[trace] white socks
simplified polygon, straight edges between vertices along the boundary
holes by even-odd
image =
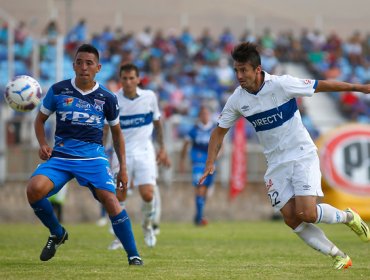
[[[154,216],[155,209],[154,206],[154,198],[153,196],[153,200],[149,202],[147,202],[143,201],[142,204],[143,222],[143,227],[147,227],[152,225]]]
[[[327,238],[322,230],[318,227],[313,224],[309,223],[302,222],[299,226],[294,229],[294,232],[307,244],[314,249],[324,254],[324,255],[328,255],[334,257],[339,255],[345,257],[346,255],[341,251]]]
[[[329,224],[342,223],[346,223],[350,222],[353,218],[351,214],[348,212],[340,210],[328,204],[327,204],[322,203],[317,205],[317,219],[314,223],[325,223]]]
[[[158,226],[160,222],[161,212],[161,200],[158,184],[154,185],[154,211],[153,224],[157,225]]]

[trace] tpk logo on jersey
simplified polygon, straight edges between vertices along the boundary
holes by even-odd
[[[74,98],[70,97],[69,98],[65,98],[63,101],[63,105],[66,106],[71,106],[73,104]]]
[[[96,110],[101,112],[102,110],[103,112],[103,106],[105,103],[106,102],[101,100],[95,99],[94,100],[94,107]]]

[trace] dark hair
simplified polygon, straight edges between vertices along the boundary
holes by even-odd
[[[232,52],[230,53],[235,62],[245,63],[249,62],[254,69],[261,65],[261,60],[259,52],[256,45],[252,43],[248,42],[244,42],[235,46]]]
[[[99,61],[99,53],[97,49],[92,45],[88,44],[84,44],[82,45],[78,48],[76,52],[76,57],[78,53],[83,52],[91,53],[95,55],[98,61]]]
[[[139,76],[139,70],[137,66],[131,63],[126,63],[128,64],[124,64],[120,66],[120,72],[119,72],[121,76],[122,71],[123,72],[135,71],[135,72],[138,78]]]

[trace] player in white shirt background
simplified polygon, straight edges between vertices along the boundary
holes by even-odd
[[[120,124],[125,140],[126,159],[128,178],[128,184],[138,189],[143,202],[142,206],[143,218],[142,224],[145,242],[147,246],[154,247],[156,243],[156,233],[152,225],[158,226],[158,216],[160,209],[156,208],[160,203],[160,198],[156,181],[157,177],[157,163],[166,167],[170,167],[170,162],[165,147],[163,136],[163,129],[160,118],[160,112],[156,95],[153,91],[140,89],[138,86],[140,82],[139,71],[138,67],[133,64],[125,64],[120,67],[120,79],[122,87],[117,93],[119,108]],[[117,156],[113,153],[111,164],[113,173],[115,173],[118,165]],[[122,246],[117,238],[112,243],[109,249],[116,249]],[[155,130],[155,138],[158,145],[158,150],[156,154],[153,142],[153,130]],[[118,198],[121,202],[125,200],[125,194]]]
[[[200,184],[205,180],[208,175],[214,172],[214,164],[226,133],[239,117],[244,117],[250,121],[255,129],[260,143],[263,147],[267,162],[267,170],[265,176],[265,182],[268,196],[275,211],[280,211],[286,224],[307,244],[316,250],[333,258],[335,269],[349,268],[352,264],[350,257],[342,251],[327,238],[324,233],[315,223],[325,223],[330,224],[343,223],[350,227],[364,242],[369,241],[369,228],[356,212],[349,208],[343,211],[328,204],[318,203],[318,197],[322,197],[320,164],[315,146],[302,122],[295,98],[305,96],[311,96],[317,92],[356,91],[366,93],[370,93],[370,85],[354,84],[336,81],[301,79],[287,75],[281,76],[270,75],[262,70],[260,56],[256,45],[248,42],[243,42],[236,46],[231,54],[234,61],[234,70],[240,85],[229,98],[222,111],[218,121],[218,126],[213,130],[209,144],[207,162]]]

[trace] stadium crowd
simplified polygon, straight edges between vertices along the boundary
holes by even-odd
[[[90,34],[85,20],[81,19],[64,37],[64,57],[63,68],[64,78],[73,76],[72,63],[74,50],[83,42],[89,42],[99,49],[104,70],[96,78],[114,92],[119,88],[117,71],[123,62],[132,62],[140,68],[142,75],[142,87],[154,90],[158,95],[163,115],[167,118],[174,115],[180,116],[181,120],[175,134],[179,137],[184,136],[192,125],[202,104],[206,103],[216,115],[224,104],[236,83],[230,58],[230,52],[236,43],[243,41],[257,42],[261,47],[263,69],[272,74],[283,72],[278,62],[290,62],[303,63],[316,79],[324,78],[352,82],[365,83],[370,81],[370,34],[365,35],[355,32],[349,39],[344,39],[334,32],[326,36],[317,30],[302,30],[298,37],[290,31],[283,31],[275,35],[268,29],[258,36],[246,31],[238,37],[227,28],[218,36],[212,36],[209,29],[204,29],[200,36],[195,36],[185,27],[179,35],[174,30],[166,32],[159,30],[154,31],[148,26],[140,33],[125,32],[121,27],[114,30],[107,25],[101,33],[95,32]],[[51,21],[45,28],[40,42],[40,82],[45,89],[54,82],[56,78],[55,64],[57,37],[60,33],[56,21]],[[349,121],[368,122],[370,115],[370,99],[365,95],[359,95],[355,92],[332,93],[333,100]],[[15,75],[24,74],[31,75],[31,59],[34,40],[28,32],[25,22],[20,22],[15,31]],[[6,73],[7,65],[7,44],[8,28],[5,22],[0,27],[0,73]],[[314,139],[319,133],[302,106],[301,111],[304,122]],[[4,87],[7,82],[6,75],[0,75],[0,87]],[[253,139],[254,135],[252,127],[246,126],[248,136]]]

